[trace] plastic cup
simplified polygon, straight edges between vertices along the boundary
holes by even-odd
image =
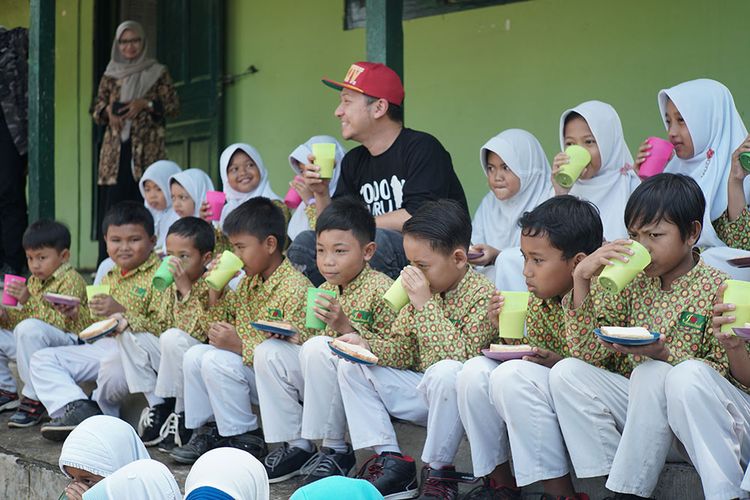
[[[320,295],[326,295],[336,298],[336,293],[332,291],[313,287],[309,287],[307,293],[306,318],[305,327],[320,330],[325,329],[326,323],[315,316],[314,306],[316,306],[315,301]]]
[[[206,191],[206,202],[209,204],[212,215],[207,220],[220,220],[223,207],[226,201],[226,197],[225,193],[218,191]]]
[[[735,304],[735,311],[729,311],[722,314],[725,316],[735,316],[735,321],[730,324],[722,325],[721,332],[732,333],[732,327],[744,327],[746,323],[750,323],[750,282],[735,280],[726,280],[727,287],[724,293],[723,300],[725,304]]]
[[[624,262],[614,258],[613,264],[605,266],[599,277],[599,284],[608,292],[612,294],[618,294],[646,267],[650,264],[651,258],[647,249],[634,240],[629,246],[635,252],[634,255],[628,255],[630,261]]]
[[[16,307],[18,304],[18,300],[14,297],[7,293],[8,285],[15,282],[26,283],[26,278],[19,276],[8,274],[4,274],[4,287],[2,295],[2,305],[13,307]]]
[[[383,298],[392,310],[397,313],[410,302],[408,295],[402,285],[401,278],[400,275],[384,295]]]
[[[501,294],[504,299],[504,303],[499,316],[499,336],[503,338],[524,338],[525,319],[528,311],[528,303],[530,296],[530,292],[508,291],[500,291]]]
[[[591,162],[591,154],[584,148],[577,145],[571,145],[566,148],[565,153],[571,158],[569,163],[561,166],[555,177],[556,182],[561,186],[565,188],[569,188],[573,185],[587,165]]]
[[[335,163],[335,144],[331,143],[317,143],[312,145],[312,152],[315,159],[314,164],[320,167],[319,173],[321,178],[328,179],[333,178],[333,171]]]
[[[750,153],[748,152],[744,152],[740,154],[739,159],[741,165],[746,171],[750,172]]]
[[[641,178],[647,178],[662,173],[674,151],[674,147],[672,143],[664,139],[656,137],[648,137],[647,142],[653,147],[649,150],[650,155],[641,165],[638,173]]]
[[[162,261],[159,267],[153,276],[152,283],[153,287],[160,291],[166,290],[174,281],[174,277],[170,269],[169,264],[171,257],[167,256]]]
[[[222,290],[243,266],[243,261],[232,252],[225,250],[221,255],[217,265],[211,270],[206,279],[207,284],[213,289],[218,291]]]
[[[286,194],[284,198],[284,203],[291,209],[295,209],[299,206],[302,201],[302,199],[296,190],[292,187],[290,187]],[[295,180],[302,181],[302,178],[299,176],[295,176]]]
[[[99,295],[110,295],[110,285],[90,285],[86,287],[87,300],[88,298],[89,302],[94,296]]]

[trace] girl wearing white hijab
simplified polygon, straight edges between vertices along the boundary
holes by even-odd
[[[328,186],[331,197],[335,191],[341,171],[340,164],[346,152],[346,151],[334,137],[326,135],[312,136],[308,141],[296,147],[289,156],[289,162],[292,169],[296,175],[302,176],[302,166],[308,163],[308,156],[312,154],[312,145],[318,143],[331,143],[335,144],[335,164],[333,172],[333,176]],[[312,192],[306,188],[304,182],[297,182],[293,181],[289,184],[300,194],[302,201],[293,214],[289,222],[288,233],[290,240],[294,240],[299,233],[311,229],[306,211],[308,201],[313,198]]]
[[[101,481],[83,495],[83,500],[182,500],[182,495],[173,475],[165,465],[157,461],[149,459],[143,459],[131,463],[121,468],[111,475]]]
[[[190,168],[169,177],[169,184],[173,208],[179,217],[185,217],[189,216],[200,217],[201,204],[206,199],[206,192],[214,189],[213,183],[209,176],[202,170],[195,168]]]
[[[65,492],[69,499],[80,499],[82,494],[95,484],[127,464],[137,460],[150,458],[148,452],[135,431],[129,424],[118,418],[109,416],[100,415],[87,418],[73,430],[64,442],[59,459],[59,467],[65,475],[73,480],[66,488]]]
[[[509,129],[489,139],[480,150],[480,163],[489,183],[490,191],[483,199],[475,214],[472,224],[472,245],[470,252],[482,252],[482,256],[469,260],[473,264],[486,267],[481,271],[491,279],[502,273],[514,274],[523,281],[523,262],[520,252],[520,230],[516,222],[523,215],[551,196],[552,186],[549,180],[551,169],[541,145],[531,133],[520,129]],[[509,249],[515,258],[508,257],[502,269],[494,265],[498,255]]]
[[[665,172],[689,175],[698,182],[706,199],[706,209],[701,236],[697,245],[702,249],[701,256],[706,263],[726,272],[736,279],[750,280],[750,269],[737,269],[726,263],[727,259],[750,256],[750,252],[728,247],[718,236],[713,225],[727,209],[728,201],[727,192],[733,152],[745,141],[747,130],[736,108],[730,91],[721,83],[708,79],[699,79],[682,83],[672,88],[661,90],[658,95],[658,105],[671,142],[676,145],[675,154],[665,168]],[[744,183],[746,200],[750,193],[750,182],[747,177]]]
[[[632,168],[633,160],[624,138],[621,122],[617,113],[611,105],[600,101],[587,101],[563,113],[560,119],[560,141],[562,150],[573,144],[584,147],[591,153],[592,161],[567,193],[591,202],[598,208],[603,223],[605,240],[610,241],[620,238],[628,238],[628,233],[624,223],[624,209],[631,194],[641,182]],[[560,152],[553,160],[553,176],[561,166],[569,162],[568,156]],[[567,191],[555,183],[553,179],[556,194],[563,194]]]
[[[269,500],[270,492],[266,469],[260,461],[247,452],[234,448],[223,447],[214,449],[202,455],[193,465],[185,481],[185,500],[206,500],[210,499],[243,500]]]

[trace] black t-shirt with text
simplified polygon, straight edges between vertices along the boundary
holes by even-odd
[[[454,199],[468,211],[466,199],[462,186],[453,168],[450,155],[436,138],[426,133],[404,128],[389,149],[377,156],[372,156],[364,146],[358,146],[347,153],[341,164],[341,175],[334,196],[354,195],[362,199],[374,216],[380,215],[403,208],[412,216],[424,201],[442,199]]]

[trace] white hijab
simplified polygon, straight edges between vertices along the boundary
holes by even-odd
[[[236,143],[227,147],[222,153],[220,159],[220,172],[224,191],[227,200],[221,214],[220,223],[222,225],[227,216],[239,205],[252,198],[262,196],[274,200],[279,200],[280,198],[271,188],[268,178],[268,173],[264,165],[262,158],[257,150],[253,147],[247,144],[241,143]],[[233,189],[229,184],[227,171],[232,155],[239,150],[247,154],[256,164],[260,174],[260,179],[256,188],[249,192],[245,193]]]
[[[83,495],[83,500],[182,500],[182,495],[173,475],[165,465],[157,461],[149,459],[142,459],[126,465],[95,485]]]
[[[150,458],[148,452],[132,426],[121,419],[109,416],[100,415],[87,418],[72,431],[63,444],[59,459],[59,467],[66,476],[70,477],[66,471],[65,466],[78,468],[100,476],[107,477],[125,465],[137,460]]]
[[[144,96],[159,78],[164,70],[164,66],[160,64],[155,60],[147,57],[148,45],[144,30],[137,21],[124,21],[117,28],[111,51],[111,58],[105,70],[104,75],[121,81],[119,102],[128,102]],[[128,60],[123,57],[119,49],[119,40],[123,32],[128,29],[136,33],[141,39],[141,52],[134,60]],[[122,142],[126,141],[130,138],[131,120],[126,120],[120,134]]]
[[[172,209],[172,201],[169,187],[170,185],[169,180],[171,176],[181,172],[181,168],[174,162],[167,160],[159,160],[150,165],[143,174],[139,182],[139,188],[144,200],[144,205],[150,212],[154,219],[154,225],[157,237],[156,248],[163,248],[168,230],[172,223],[176,221],[179,217]],[[150,206],[146,200],[145,187],[145,181],[152,181],[159,187],[165,196],[166,206],[164,210],[157,210]]]
[[[346,151],[338,141],[334,137],[326,135],[320,135],[312,137],[302,144],[296,147],[289,156],[289,163],[296,176],[301,174],[300,165],[308,162],[307,156],[312,154],[312,145],[319,143],[331,143],[335,144],[335,167],[333,172],[333,176],[329,184],[329,192],[331,196],[334,194],[340,175],[341,170],[340,165]],[[305,211],[307,200],[303,200],[295,211],[290,220],[288,228],[288,234],[291,240],[294,240],[299,233],[311,229]]]
[[[600,101],[587,101],[563,113],[560,119],[560,148],[565,149],[564,127],[567,116],[574,112],[582,116],[590,128],[599,148],[602,165],[597,175],[590,179],[578,179],[568,193],[591,202],[599,209],[604,229],[604,238],[609,241],[628,236],[624,221],[624,212],[626,204],[631,194],[641,182],[632,169],[633,159],[625,141],[621,122],[617,113],[611,105]]]
[[[472,243],[484,243],[500,250],[520,245],[520,229],[516,224],[525,211],[530,211],[549,197],[552,189],[550,180],[551,168],[540,143],[531,133],[520,129],[508,129],[488,140],[480,150],[480,163],[483,171],[487,176],[487,156],[490,151],[498,155],[520,180],[520,190],[511,199],[500,201],[491,191],[485,196],[476,212],[473,223]]]
[[[206,200],[206,192],[214,189],[213,183],[208,175],[202,170],[195,168],[190,168],[171,176],[169,180],[170,187],[173,180],[178,182],[188,193],[191,197],[195,205],[194,216],[200,218],[200,210],[201,204]]]
[[[265,468],[258,459],[246,452],[235,448],[224,447],[211,450],[200,457],[193,465],[185,481],[185,498],[189,499],[192,492],[202,487],[215,488],[237,499],[250,500],[268,500],[270,495],[268,476]]]
[[[704,217],[702,233],[698,243],[699,247],[719,247],[726,246],[716,234],[711,222],[719,218],[727,208],[727,189],[731,163],[731,156],[744,140],[747,135],[747,130],[735,106],[732,94],[722,83],[708,79],[699,79],[682,83],[669,89],[661,90],[658,95],[658,104],[662,119],[666,125],[665,115],[667,99],[671,100],[684,119],[693,142],[694,155],[691,159],[683,160],[674,155],[664,171],[689,175],[698,182],[706,199],[706,213]],[[750,184],[746,178],[745,186],[747,199]]]

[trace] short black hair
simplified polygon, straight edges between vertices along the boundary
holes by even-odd
[[[167,235],[174,234],[182,237],[191,239],[196,249],[202,254],[213,251],[215,246],[215,238],[214,231],[211,224],[200,218],[190,216],[181,218],[176,221],[169,227]]]
[[[412,217],[405,222],[402,229],[402,234],[428,241],[432,249],[447,256],[458,247],[468,251],[471,241],[472,226],[470,217],[465,207],[454,200],[448,199],[425,202],[416,210]]]
[[[564,121],[564,126],[574,119],[578,118],[582,119],[586,121],[584,117],[579,113],[574,111],[567,114]]]
[[[265,197],[255,197],[246,201],[233,210],[224,221],[223,232],[229,236],[242,233],[251,235],[262,241],[271,236],[276,237],[278,251],[282,251],[286,241],[286,223],[284,215],[281,209],[269,199]]]
[[[705,198],[699,185],[693,178],[682,174],[662,173],[649,178],[640,184],[632,193],[625,207],[624,218],[625,224],[628,229],[641,227],[645,225],[665,220],[677,226],[681,235],[682,241],[686,241],[696,222],[702,223],[706,206]]]
[[[326,207],[317,219],[316,224],[316,235],[320,235],[324,230],[336,230],[351,231],[353,235],[358,241],[363,246],[375,240],[376,230],[376,224],[373,216],[365,205],[357,198],[347,196],[333,199],[327,208]]]
[[[603,226],[597,207],[592,203],[570,195],[561,195],[550,198],[532,210],[524,213],[518,222],[522,235],[529,237],[546,236],[553,247],[561,251],[565,260],[569,259],[580,253],[590,254],[601,246],[603,239]]]
[[[388,101],[388,108],[386,114],[388,118],[397,123],[402,124],[404,123],[404,116],[403,107],[392,103]],[[367,102],[367,106],[379,100],[379,98],[367,95],[365,95]]]
[[[53,248],[59,252],[70,248],[71,244],[71,235],[69,229],[63,223],[48,219],[41,219],[32,223],[25,231],[22,238],[22,245],[25,250],[36,250],[44,248]]]
[[[152,214],[147,210],[143,204],[135,201],[123,201],[111,207],[105,215],[102,224],[102,234],[106,235],[107,231],[110,226],[120,226],[132,224],[135,225],[141,225],[144,229],[149,237],[154,236],[154,220]]]

